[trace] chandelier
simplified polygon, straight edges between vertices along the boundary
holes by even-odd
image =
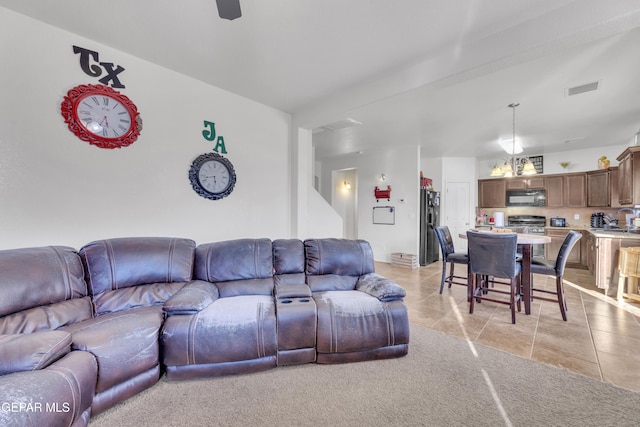
[[[517,103],[512,103],[507,106],[512,109],[513,124],[512,129],[512,137],[510,150],[505,149],[511,156],[511,158],[505,161],[502,167],[495,165],[492,170],[490,176],[496,177],[497,176],[512,177],[518,175],[518,160],[514,155],[522,151],[522,147],[516,147],[515,126],[515,109],[521,104]],[[522,165],[521,175],[535,175],[537,172],[534,165],[528,157],[526,157],[521,161]]]

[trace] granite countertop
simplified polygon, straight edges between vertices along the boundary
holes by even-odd
[[[566,227],[552,227],[548,226],[544,229],[551,230],[567,230],[586,231],[598,238],[611,238],[632,239],[636,239],[640,240],[640,228],[635,227],[618,229],[590,228],[590,226],[582,225],[572,225],[570,224]]]

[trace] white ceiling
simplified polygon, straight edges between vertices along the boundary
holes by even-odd
[[[424,152],[437,156],[505,157],[496,141],[512,134],[511,101],[521,103],[516,112],[516,131],[529,155],[580,148],[629,143],[640,124],[640,0],[241,0],[242,17],[232,22],[218,18],[215,0],[111,0],[104,2],[81,0],[0,0],[1,6],[284,111],[291,112],[297,125],[314,129],[349,116],[364,124],[350,129],[314,133],[317,159],[393,145],[422,146]],[[567,98],[566,88],[599,80],[600,90]]]

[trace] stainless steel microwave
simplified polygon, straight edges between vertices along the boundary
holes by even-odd
[[[506,190],[506,206],[510,207],[521,206],[535,206],[540,207],[546,206],[546,194],[544,189],[537,189],[533,190]]]

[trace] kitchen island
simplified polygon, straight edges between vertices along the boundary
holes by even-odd
[[[612,286],[617,286],[618,282],[618,264],[620,249],[631,247],[640,247],[640,230],[618,229],[610,229],[572,228],[583,233],[583,240],[580,246],[580,266],[588,269],[595,279],[595,284],[598,288],[603,289],[605,294],[608,294],[608,289]],[[570,258],[575,261],[577,257],[575,254]]]

